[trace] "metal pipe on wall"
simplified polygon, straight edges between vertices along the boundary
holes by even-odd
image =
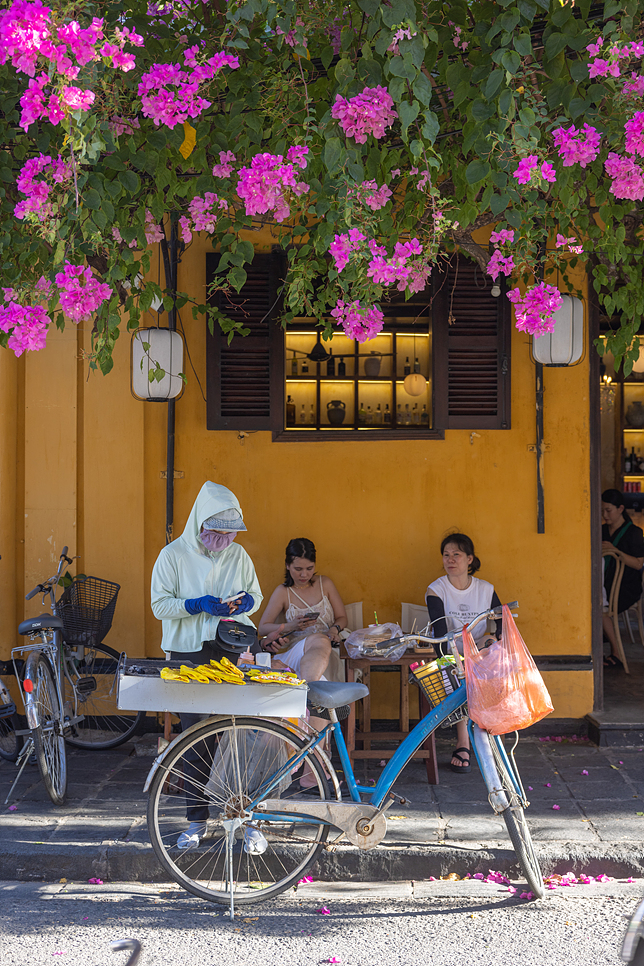
[[[166,480],[166,524],[165,529],[166,545],[173,541],[174,508],[174,476],[175,454],[175,399],[168,399],[167,423]],[[165,236],[161,242],[166,287],[170,292],[173,302],[172,306],[168,314],[168,328],[172,331],[176,331],[176,305],[178,262],[178,243],[177,222],[171,217],[169,249]]]

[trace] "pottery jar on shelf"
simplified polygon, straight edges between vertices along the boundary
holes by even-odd
[[[381,354],[372,350],[370,355],[364,360],[364,372],[367,377],[375,377],[380,374],[381,360]]]
[[[633,401],[628,407],[626,411],[626,420],[629,426],[635,428],[644,428],[644,403],[641,401]]]
[[[346,404],[341,400],[332,400],[327,405],[327,417],[330,424],[334,426],[340,426],[344,421],[346,413]]]

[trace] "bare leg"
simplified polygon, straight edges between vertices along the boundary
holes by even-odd
[[[611,652],[612,656],[616,656],[616,640],[613,623],[609,616],[606,614],[602,615],[603,630],[611,645]]]
[[[299,668],[300,677],[308,681],[320,680],[326,670],[331,653],[331,644],[329,638],[322,634],[315,634],[307,638]],[[301,783],[302,787],[310,787],[316,783],[315,777],[309,766],[305,764]],[[326,719],[310,716],[309,722],[312,727],[319,731],[327,724]]]
[[[469,749],[470,747],[469,737],[467,729],[468,719],[463,719],[456,724],[457,736],[457,748],[464,748]],[[461,761],[456,757],[452,757],[452,763],[455,767],[460,768],[467,764]]]

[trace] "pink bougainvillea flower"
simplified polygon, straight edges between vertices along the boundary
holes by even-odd
[[[599,152],[601,137],[597,129],[585,123],[580,131],[573,126],[566,128],[560,128],[553,130],[553,139],[565,168],[578,162],[583,169],[596,158]]]
[[[628,883],[633,883],[637,880],[634,879],[636,878],[630,877],[626,879],[627,884]]]
[[[609,876],[606,874],[601,874],[596,877],[596,882],[606,883],[614,881],[614,877]]]
[[[507,243],[511,243],[514,241],[515,233],[513,229],[500,229],[502,230],[490,232],[490,240],[492,243],[501,245]],[[548,739],[539,739],[543,741]]]
[[[316,913],[323,915],[331,915],[330,911],[327,906],[323,906],[315,910]]]
[[[309,883],[313,882],[313,877],[311,876],[306,876],[304,877],[298,881],[298,885]]]
[[[553,810],[559,810],[560,808],[560,806],[558,804],[554,804],[552,807]]]
[[[497,884],[510,885],[510,880],[506,876],[499,872],[492,870],[490,870],[488,875],[484,881]]]
[[[584,884],[588,884],[594,881],[594,877],[582,873],[579,877],[579,882]]]
[[[522,892],[520,896],[521,899],[530,900],[534,899],[534,896],[532,892]]]
[[[15,811],[17,810],[17,806],[15,805],[10,805],[8,809],[8,811]]]
[[[277,222],[282,223],[290,214],[290,197],[298,197],[309,191],[309,185],[297,180],[296,164],[292,161],[285,161],[283,156],[260,153],[252,158],[250,167],[240,168],[236,192],[245,204],[246,215],[264,214],[270,211]]]
[[[482,880],[486,877],[481,873],[477,873],[473,875],[473,878],[478,880]]]
[[[372,338],[380,332],[384,323],[384,315],[377,305],[363,307],[358,299],[351,303],[345,303],[340,299],[330,314],[335,318],[337,324],[342,325],[347,336],[362,343]]]
[[[519,184],[526,184],[530,182],[533,170],[538,166],[538,155],[532,155],[525,158],[520,159],[517,169],[513,173],[513,177],[516,178]]]
[[[514,887],[510,885],[509,884],[507,891],[511,894],[515,894],[517,891],[518,890]]]
[[[93,884],[100,885],[105,884],[102,882],[104,881],[99,878],[89,878],[88,881],[89,884]]]
[[[644,112],[640,111],[624,124],[626,134],[625,145],[625,149],[628,154],[634,154],[644,158]]]
[[[533,790],[533,787],[532,786],[528,786],[528,790]]]
[[[333,964],[340,964],[342,961],[340,957],[332,956],[327,959],[326,962]]]
[[[544,787],[551,787],[551,783],[544,783]]]
[[[584,768],[581,772],[581,775],[587,776],[590,773],[585,769]]]
[[[609,190],[618,198],[633,200],[644,200],[644,174],[640,166],[629,158],[620,156],[614,152],[610,152],[605,163],[606,172],[613,180]]]
[[[233,169],[232,164],[236,159],[234,153],[231,151],[220,151],[219,154],[220,164],[214,166],[212,171],[213,176],[222,178],[230,176]]]
[[[386,130],[398,116],[393,106],[393,100],[386,87],[377,86],[373,88],[365,87],[361,93],[349,99],[337,95],[332,108],[332,117],[338,120],[345,134],[349,137],[353,137],[357,143],[365,143],[369,133],[378,139],[383,137]]]

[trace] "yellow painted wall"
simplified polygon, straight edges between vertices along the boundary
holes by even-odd
[[[493,582],[502,600],[520,600],[520,629],[534,654],[589,654],[591,646],[588,363],[545,371],[545,535],[536,534],[536,456],[527,448],[535,442],[534,367],[529,358],[529,336],[512,330],[512,430],[447,431],[445,440],[273,443],[269,433],[257,432],[239,440],[237,432],[207,432],[205,404],[198,381],[187,363],[188,387],[176,406],[176,468],[185,475],[175,483],[175,532],[178,536],[203,480],[211,479],[230,487],[239,497],[249,531],[238,538],[253,558],[266,599],[282,577],[284,548],[291,537],[308,536],[316,543],[320,570],[333,578],[346,602],[363,600],[365,618],[399,619],[401,600],[422,603],[427,584],[441,574],[440,540],[454,527],[471,535],[483,565],[479,575]],[[3,630],[0,658],[8,656],[14,622],[37,610],[20,596],[48,571],[64,542],[82,555],[77,570],[117,581],[123,585],[109,642],[135,656],[160,654],[160,626],[149,609],[149,577],[155,559],[164,542],[166,405],[137,402],[129,392],[129,337],[117,342],[114,371],[106,378],[88,371],[78,354],[88,335],[70,325],[63,335],[52,331],[47,349],[18,362],[0,351],[0,412],[16,412],[16,440],[7,432],[0,443],[1,487],[14,509],[13,521],[0,499],[1,570],[4,576],[15,564],[20,575],[13,598],[0,611]],[[551,673],[556,717],[579,717],[592,709],[592,674]],[[196,238],[179,266],[179,289],[204,299],[206,241]],[[182,311],[187,344],[198,378],[205,392],[205,326]],[[381,695],[375,713],[393,717],[396,706]],[[15,479],[10,472],[12,452],[17,452]]]

